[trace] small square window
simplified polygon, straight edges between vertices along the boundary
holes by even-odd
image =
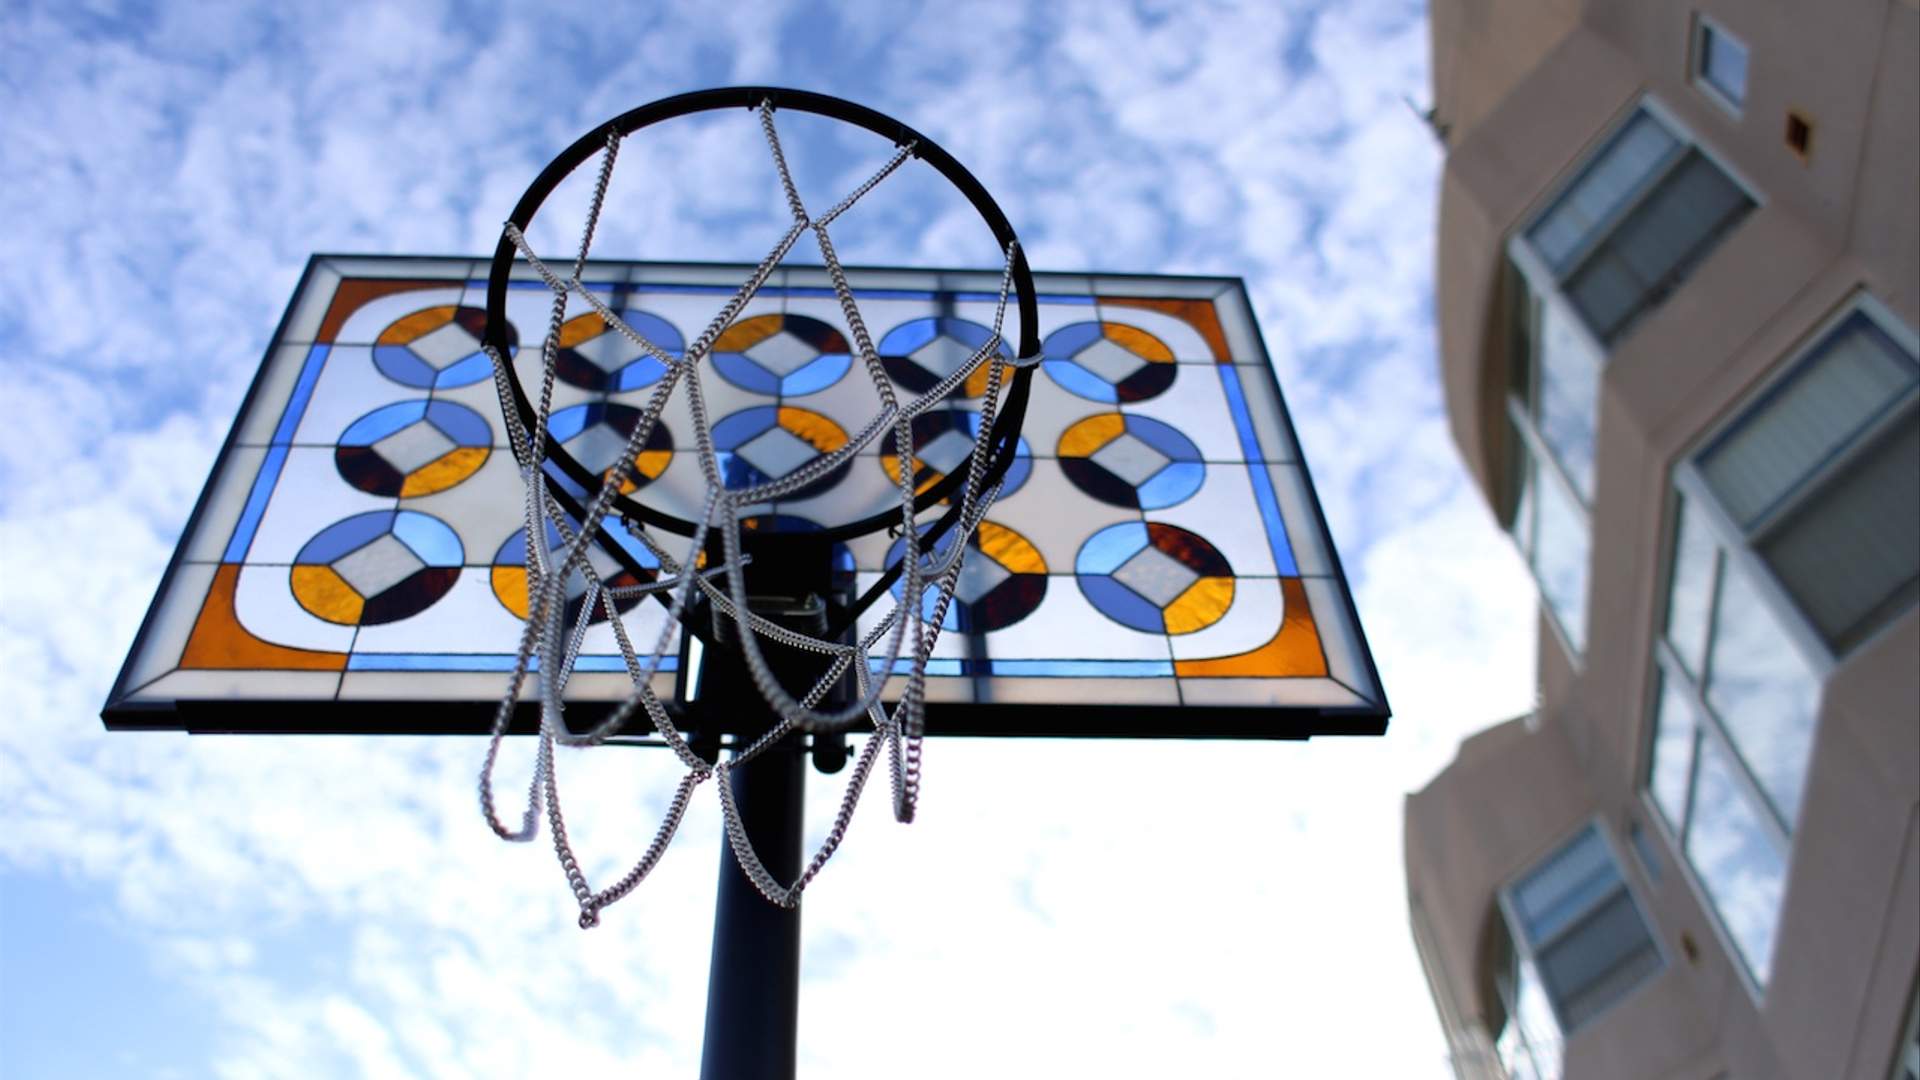
[[[1737,114],[1744,106],[1748,69],[1748,50],[1744,44],[1721,28],[1703,17],[1697,20],[1694,54],[1694,76],[1697,83],[1707,88],[1711,95]]]

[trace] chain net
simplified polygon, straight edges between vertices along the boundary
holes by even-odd
[[[638,332],[581,283],[623,136],[609,131],[570,272],[542,259],[511,221],[504,233],[554,295],[541,352],[541,380],[531,431],[521,417],[507,367],[512,359],[488,347],[511,446],[524,484],[525,536],[559,535],[559,544],[528,543],[528,614],[507,685],[497,707],[479,778],[480,807],[490,828],[506,841],[533,841],[543,816],[585,928],[596,925],[602,911],[635,889],[663,856],[699,786],[715,780],[729,846],[756,889],[771,903],[790,908],[838,847],[880,755],[886,754],[895,819],[910,823],[919,798],[926,670],[956,588],[970,537],[1000,489],[985,484],[997,403],[1006,366],[1031,366],[1037,356],[1008,361],[999,353],[1016,248],[1007,246],[990,336],[960,367],[916,399],[901,402],[882,366],[827,229],[913,154],[914,144],[900,145],[882,167],[824,213],[810,215],[787,167],[769,100],[756,113],[793,222],[694,342],[676,356]],[[730,490],[723,482],[702,384],[702,361],[796,244],[813,234],[858,357],[881,402],[880,411],[847,443],[770,482]],[[742,568],[742,508],[793,493],[838,468],[890,429],[898,456],[902,586],[891,609],[853,643],[823,640],[776,624],[750,610]],[[576,519],[553,495],[544,465],[561,330],[571,297],[580,297],[605,324],[666,367],[624,448]],[[622,878],[597,889],[587,880],[569,838],[559,796],[555,748],[597,746],[622,730],[639,711],[685,768],[652,841]],[[834,737],[864,723],[872,726],[856,757],[831,829],[793,882],[776,881],[752,847],[726,776],[795,731]],[[778,720],[764,734],[717,764],[696,753],[651,686],[664,656],[677,654],[679,626],[698,589],[743,655],[753,683]],[[590,547],[674,392],[686,394],[705,483],[704,507],[690,537],[660,537],[629,516],[618,520],[661,564],[656,580],[638,585],[610,585],[588,560]],[[983,364],[989,365],[982,408],[951,542],[924,552],[914,508],[916,467],[910,425],[916,416],[938,405]],[[590,618],[604,611],[633,686],[628,696],[588,732],[575,734],[563,722],[565,694]],[[536,683],[539,723],[531,783],[517,824],[504,821],[496,808],[494,773],[506,730],[530,676]],[[825,672],[797,698],[780,684],[762,652],[763,639],[820,655]],[[620,602],[666,591],[669,617],[654,640],[635,645],[623,620]],[[820,705],[851,670],[854,700],[836,709]],[[890,707],[880,700],[886,674],[900,671],[906,671],[898,698]],[[700,555],[717,529],[724,558],[703,567]],[[582,602],[569,604],[568,579],[586,583]],[[936,594],[924,610],[921,599],[929,588]]]

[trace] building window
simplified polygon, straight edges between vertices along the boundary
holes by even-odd
[[[1609,137],[1569,184],[1523,233],[1510,242],[1509,296],[1513,297],[1514,359],[1508,404],[1512,471],[1506,503],[1510,529],[1532,569],[1553,622],[1571,655],[1584,654],[1599,388],[1606,351],[1640,315],[1659,302],[1750,208],[1754,201],[1695,147],[1643,105]]]
[[[1757,988],[1767,985],[1791,846],[1814,741],[1822,682],[1835,661],[1920,599],[1920,363],[1864,301],[1845,312],[1675,475],[1676,511],[1667,587],[1665,629],[1655,649],[1659,680],[1645,788]]]
[[[1512,1031],[1502,1033],[1501,1045],[1524,1044],[1534,1075],[1558,1076],[1558,1046],[1573,1032],[1664,968],[1664,961],[1637,903],[1633,899],[1612,850],[1597,825],[1590,824],[1527,871],[1501,894],[1500,903],[1514,948],[1508,972],[1497,981]]]
[[[1606,347],[1620,338],[1642,314],[1659,304],[1755,205],[1751,197],[1697,147],[1683,139],[1643,105],[1602,147],[1524,234],[1548,281],[1536,282],[1536,288],[1562,291],[1597,343]]]
[[[1510,459],[1513,470],[1507,504],[1512,515],[1508,525],[1532,571],[1555,626],[1572,655],[1584,653],[1590,528],[1588,508],[1593,495],[1596,403],[1602,355],[1559,298],[1536,291],[1516,266],[1508,279],[1517,308],[1515,349],[1518,357],[1508,398]]]
[[[1709,97],[1738,116],[1743,107],[1747,85],[1748,51],[1744,43],[1704,16],[1695,18],[1692,79]]]

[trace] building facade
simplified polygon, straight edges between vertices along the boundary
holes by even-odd
[[[1538,708],[1463,742],[1454,762],[1405,805],[1411,927],[1461,1077],[1920,1080],[1920,335],[1920,4],[1901,0],[1432,0],[1434,127],[1448,148],[1440,196],[1437,297],[1442,374],[1453,432],[1469,470],[1531,569],[1541,592]]]

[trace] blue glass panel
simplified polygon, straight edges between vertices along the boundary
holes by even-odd
[[[712,355],[711,362],[715,370],[729,382],[753,392],[769,395],[780,393],[780,378],[756,364],[740,353],[720,352]]]
[[[779,392],[789,396],[799,396],[823,390],[839,381],[851,367],[851,357],[846,354],[824,354],[782,379],[779,384]]]
[[[237,563],[243,561],[277,482],[289,450],[285,444],[276,442],[267,452],[234,532],[223,555],[223,561]],[[294,412],[290,407],[289,416]]]
[[[490,358],[483,352],[478,351],[442,370],[431,384],[442,389],[464,386],[491,377],[493,368]]]
[[[436,427],[461,446],[475,447],[492,445],[492,430],[486,419],[472,409],[451,401],[434,401],[426,407],[425,414]]]
[[[1076,557],[1075,573],[1082,575],[1105,575],[1115,570],[1148,544],[1149,538],[1145,522],[1129,521],[1111,526],[1098,532],[1083,544]]]
[[[1081,575],[1076,581],[1091,604],[1098,610],[1126,626],[1148,633],[1160,634],[1165,632],[1165,622],[1161,608],[1138,595],[1111,577]]]
[[[339,437],[338,444],[346,446],[369,446],[413,423],[427,414],[429,402],[425,399],[400,402],[377,409],[355,420]]]
[[[382,510],[357,514],[332,524],[308,541],[296,556],[296,563],[326,564],[354,551],[390,531],[396,511]]]
[[[456,533],[442,521],[425,513],[410,511],[398,511],[391,526],[393,532],[430,566],[457,566],[463,563],[462,546]]]
[[[285,445],[290,443],[309,402],[316,384],[329,354],[329,345],[317,344],[312,346],[304,363],[293,392],[288,401],[272,438],[272,442],[277,445]]]
[[[1160,509],[1180,503],[1199,490],[1204,480],[1205,466],[1197,461],[1180,461],[1167,465],[1137,488],[1138,501],[1143,509]]]

